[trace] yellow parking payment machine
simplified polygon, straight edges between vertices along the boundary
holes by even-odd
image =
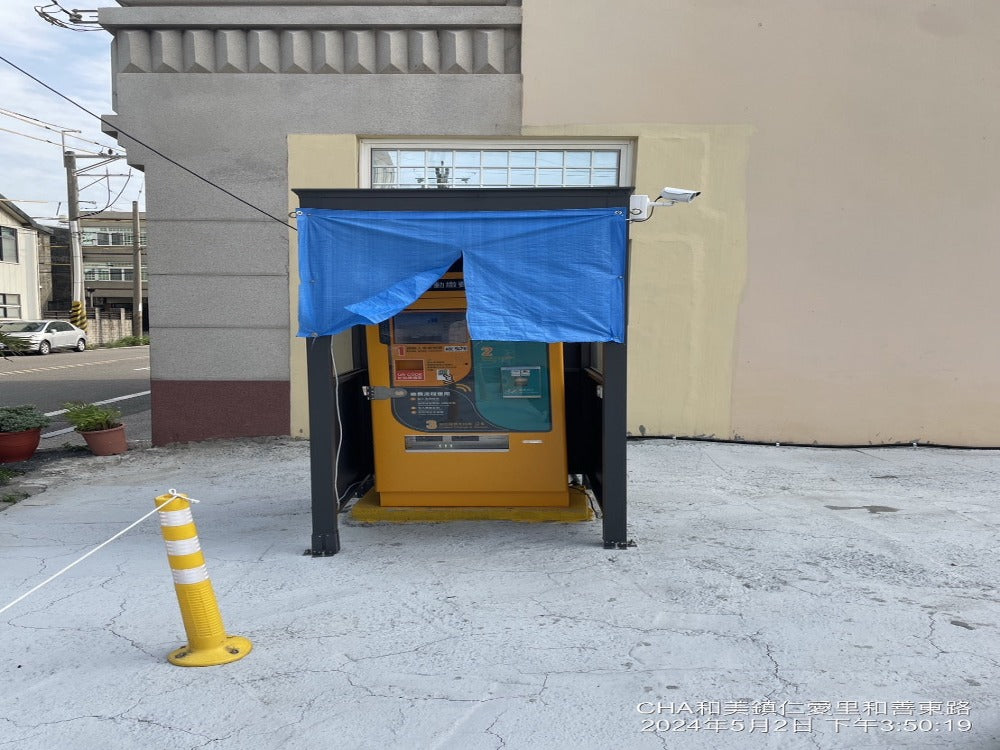
[[[565,507],[569,505],[562,344],[470,340],[466,319],[466,301],[461,273],[449,273],[407,309],[377,326],[366,328],[372,406],[376,489],[382,506],[521,507]]]

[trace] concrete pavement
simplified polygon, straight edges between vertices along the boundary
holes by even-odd
[[[939,748],[983,750],[1000,747],[1000,603],[996,602],[999,452],[921,448],[833,450],[654,440],[629,444],[630,528],[638,546],[625,552],[601,549],[599,521],[570,524],[487,522],[365,526],[344,517],[342,553],[328,559],[302,556],[310,537],[308,443],[275,438],[132,450],[124,456],[50,455],[32,477],[48,488],[0,514],[0,608],[152,508],[153,498],[173,487],[203,501],[193,510],[227,629],[254,641],[253,653],[233,664],[192,670],[169,665],[164,656],[185,641],[159,528],[152,518],[0,616],[4,691],[0,695],[0,749],[191,748],[281,750],[296,748],[434,748],[459,750],[605,748]]]

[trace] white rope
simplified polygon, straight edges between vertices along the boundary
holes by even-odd
[[[330,349],[331,361],[334,378],[334,391],[335,409],[337,424],[337,445],[334,459],[333,476],[333,494],[337,498],[335,512],[339,512],[339,506],[343,499],[339,494],[339,464],[343,440],[343,428],[340,405],[339,392],[339,374],[335,357],[334,344],[334,337],[330,336]]]
[[[200,502],[192,498],[187,498],[172,488],[167,491],[171,497],[116,534],[92,549],[42,582],[9,603],[0,609],[1,614],[54,580],[93,554],[117,539],[176,499],[181,498],[193,503]]]

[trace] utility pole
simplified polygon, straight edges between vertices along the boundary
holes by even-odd
[[[140,227],[138,201],[132,201],[133,253],[133,275],[132,286],[133,298],[132,333],[133,337],[141,337],[143,329],[142,276],[142,264],[140,238]]]
[[[71,300],[85,305],[82,254],[79,220],[79,194],[77,178],[76,153],[64,150],[64,163],[67,173],[68,217],[70,237],[71,295]]]
[[[78,177],[89,170],[98,168],[116,160],[125,158],[125,154],[116,154],[109,149],[108,153],[94,154],[79,154],[65,149],[65,133],[79,131],[63,131],[63,142],[64,164],[67,174],[68,221],[70,236],[70,258],[72,310],[79,308],[80,319],[72,321],[86,329],[86,299],[84,295],[84,276],[82,252],[82,239],[80,225],[79,190]],[[97,159],[99,163],[77,170],[77,159]],[[126,177],[129,175],[113,175],[106,173],[104,179],[114,176]]]

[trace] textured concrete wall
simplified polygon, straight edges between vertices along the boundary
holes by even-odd
[[[133,162],[146,170],[150,289],[153,381],[288,381],[290,376],[288,226],[288,190],[288,135],[295,133],[340,133],[406,135],[503,136],[520,132],[519,8],[405,8],[247,8],[196,6],[181,8],[144,7],[101,10],[101,22],[116,34],[113,55],[116,115],[110,118]],[[134,142],[126,132],[276,218],[249,208]],[[184,391],[161,389],[162,398],[154,401],[154,420],[171,418],[169,399]],[[289,403],[280,404],[287,424]]]
[[[286,174],[288,133],[339,131],[377,134],[414,133],[502,135],[518,128],[518,81],[516,76],[342,76],[208,76],[119,74],[117,88],[121,113],[114,123],[275,217],[288,221]],[[129,156],[144,163],[148,179],[147,226],[149,247],[150,300],[154,377],[228,379],[238,374],[265,379],[288,379],[288,279],[287,228],[251,209],[143,149],[131,147]],[[196,361],[176,356],[179,342],[190,339],[200,354]],[[169,340],[171,354],[160,359],[158,343]],[[170,102],[169,117],[156,105]]]

